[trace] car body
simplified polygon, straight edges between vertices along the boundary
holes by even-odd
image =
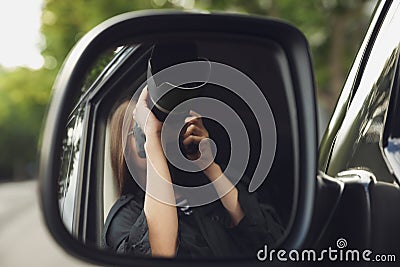
[[[382,1],[378,4],[370,26],[352,67],[320,146],[319,163],[319,171],[332,177],[343,176],[353,176],[367,179],[364,185],[368,193],[364,196],[367,200],[355,205],[357,197],[355,192],[352,197],[353,207],[349,207],[346,215],[342,214],[340,220],[343,227],[332,231],[348,235],[354,235],[360,229],[359,236],[365,239],[359,244],[393,251],[399,245],[396,237],[400,232],[392,227],[399,220],[395,210],[395,204],[398,200],[398,187],[399,179],[396,141],[398,135],[395,121],[399,114],[398,107],[398,45],[400,40],[395,32],[400,25],[400,10],[398,1]],[[356,214],[364,207],[365,215]]]
[[[394,29],[399,26],[400,11],[398,1],[381,1],[377,6],[368,31],[354,62],[329,124],[320,144],[319,159],[319,167],[320,175],[326,175],[344,183],[343,192],[335,205],[335,212],[331,213],[330,223],[325,225],[326,229],[320,237],[320,247],[327,247],[331,240],[338,240],[344,237],[352,247],[369,248],[375,252],[397,255],[396,250],[399,246],[399,232],[396,226],[399,221],[396,208],[399,198],[398,148],[396,146],[398,133],[395,121],[398,116],[398,51],[399,39]]]

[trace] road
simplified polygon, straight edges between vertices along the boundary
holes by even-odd
[[[5,267],[26,267],[24,266],[34,267],[38,266],[45,267],[82,266],[92,266],[76,259],[70,256],[59,247],[46,230],[39,207],[37,192],[37,181],[24,181],[22,182],[14,182],[0,183],[0,266]]]

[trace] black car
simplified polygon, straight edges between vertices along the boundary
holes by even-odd
[[[320,144],[318,157],[315,92],[313,73],[307,41],[298,29],[279,20],[244,15],[146,11],[123,14],[100,24],[84,37],[71,52],[56,81],[43,136],[41,155],[41,202],[47,226],[57,241],[70,253],[99,264],[128,266],[137,264],[147,266],[160,265],[243,265],[316,263],[338,265],[370,266],[383,262],[394,263],[399,260],[400,234],[400,218],[396,208],[400,200],[399,178],[400,172],[400,130],[395,115],[400,114],[398,93],[399,79],[398,73],[400,13],[400,1],[380,1],[377,5],[365,38],[356,57],[333,114]],[[252,255],[238,253],[222,256],[217,253],[195,257],[155,258],[135,253],[119,253],[104,247],[104,234],[107,217],[120,196],[113,171],[110,144],[116,137],[124,140],[132,133],[130,128],[117,137],[111,126],[114,113],[122,103],[130,101],[124,120],[131,122],[134,108],[143,89],[151,87],[150,63],[155,49],[160,44],[190,43],[196,46],[196,62],[207,69],[205,77],[201,69],[190,69],[190,64],[180,69],[171,88],[178,88],[185,83],[203,83],[201,93],[179,100],[175,106],[193,99],[202,99],[189,105],[204,117],[204,124],[217,150],[213,160],[219,164],[226,175],[239,190],[239,194],[254,199],[249,208],[239,199],[247,219],[254,208],[263,213],[265,221],[256,227],[279,225],[282,232],[264,244],[251,242],[245,247],[255,246]],[[203,206],[217,205],[220,200],[200,190],[198,204],[191,193],[187,196],[189,204],[177,205],[178,212],[190,219]],[[172,175],[192,172],[172,165],[175,159],[167,158]],[[154,106],[169,116],[173,110],[162,109],[160,99],[153,99]],[[200,189],[204,183],[186,184],[180,180],[178,186]],[[218,225],[222,219],[213,213],[208,219]],[[178,55],[180,50],[170,50],[172,55]],[[202,235],[211,247],[207,234]],[[180,92],[169,99],[180,98]],[[136,166],[131,168],[133,179]],[[178,135],[175,144],[180,146]]]

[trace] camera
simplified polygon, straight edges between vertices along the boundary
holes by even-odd
[[[179,82],[181,73],[179,69],[185,67],[181,63],[204,61],[209,61],[199,58],[197,48],[194,43],[186,42],[180,43],[159,43],[154,45],[152,51],[150,59],[148,60],[147,75],[147,87],[149,95],[148,101],[148,105],[157,119],[163,122],[169,117],[170,127],[179,127],[184,124],[185,118],[189,116],[189,109],[187,106],[183,107],[178,105],[188,100],[200,96],[202,90],[206,84],[211,71],[209,63],[205,69],[203,66],[197,74],[199,78],[192,82],[180,84]],[[142,130],[135,121],[134,132],[137,152],[140,157],[145,158],[144,144],[146,139]],[[190,154],[199,148],[191,147],[186,152]],[[182,150],[182,139],[179,143]],[[178,65],[178,69],[173,67]],[[181,136],[177,137],[181,139]]]

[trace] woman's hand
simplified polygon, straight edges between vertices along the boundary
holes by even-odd
[[[146,86],[142,91],[140,95],[136,106],[133,112],[133,117],[143,131],[146,137],[155,135],[160,136],[163,123],[157,119],[153,113],[149,108],[147,103],[148,103],[149,96],[148,91]]]
[[[244,218],[244,213],[238,200],[238,190],[224,174],[218,164],[214,162],[214,157],[208,132],[204,126],[200,115],[193,111],[189,111],[191,116],[185,119],[186,127],[183,136],[183,143],[185,150],[189,152],[186,155],[188,159],[194,160],[197,165],[201,168],[206,176],[212,181],[223,205],[230,215],[232,221],[232,225],[237,225]],[[191,152],[191,146],[195,146],[199,148]]]
[[[190,111],[190,116],[185,119],[185,123],[186,125],[182,136],[183,138],[183,144],[186,154],[185,154],[187,158],[194,161],[196,165],[200,168],[205,172],[211,165],[215,165],[213,151],[211,142],[213,142],[209,138],[209,134],[207,130],[204,126],[201,117],[201,115],[193,111]]]

